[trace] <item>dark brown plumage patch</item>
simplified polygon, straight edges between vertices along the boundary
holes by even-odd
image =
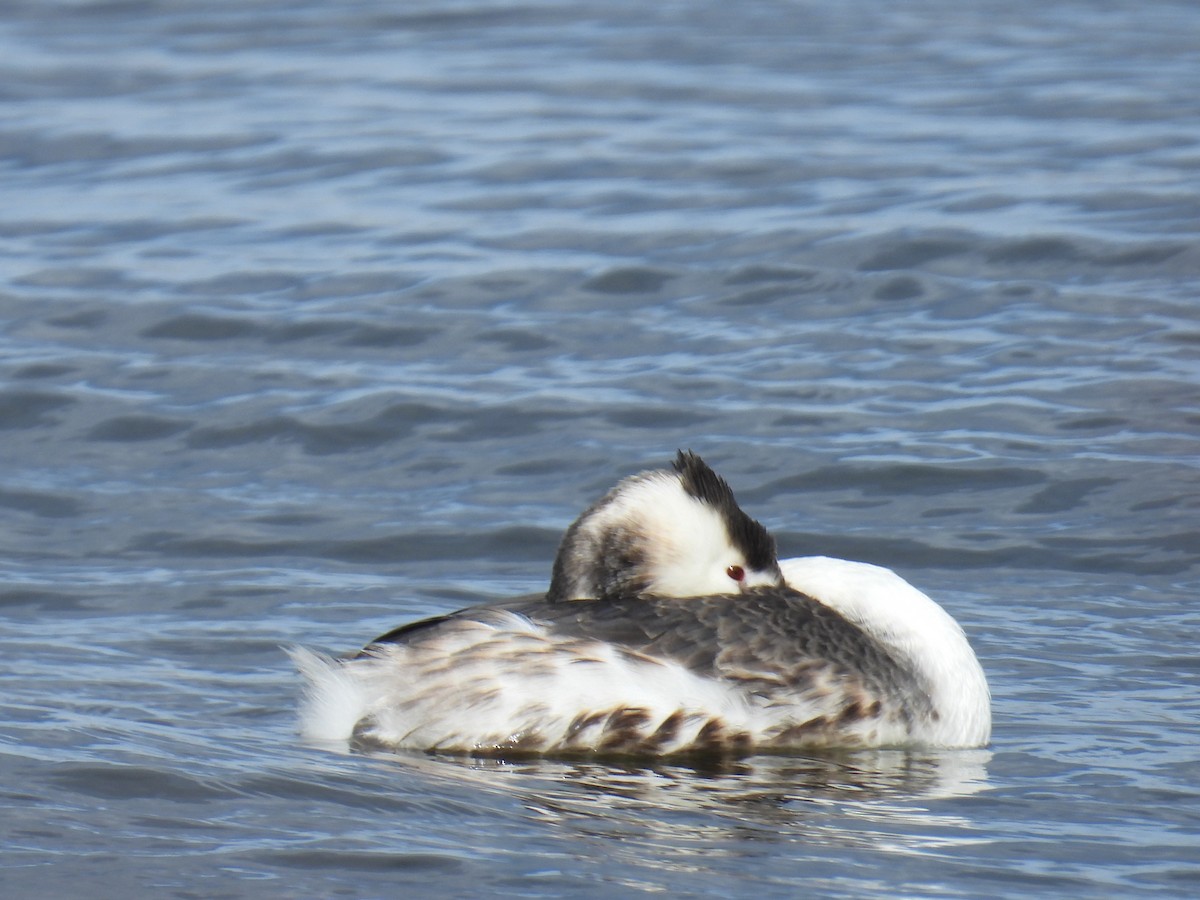
[[[606,723],[598,748],[603,751],[634,750],[641,747],[645,730],[651,719],[648,710],[637,708],[622,708],[612,712]]]
[[[693,747],[699,751],[715,751],[721,749],[724,744],[725,727],[721,721],[715,718],[710,718],[701,728],[693,742]]]
[[[597,726],[608,718],[609,712],[587,712],[576,715],[568,727],[567,732],[567,743],[577,743],[580,734],[590,728]]]
[[[837,721],[841,724],[847,724],[857,722],[865,717],[865,713],[861,702],[855,700],[845,704],[838,717]]]
[[[676,711],[663,720],[653,734],[646,739],[657,749],[669,743],[675,739],[684,720],[683,712]]]
[[[688,754],[696,754],[704,756],[722,756],[741,755],[750,751],[754,745],[751,735],[743,730],[731,730],[725,722],[717,718],[709,718],[700,729],[688,750]]]

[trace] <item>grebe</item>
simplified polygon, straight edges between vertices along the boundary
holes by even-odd
[[[308,681],[302,718],[305,737],[360,745],[485,754],[733,755],[819,748],[980,747],[990,740],[990,698],[985,676],[960,627],[940,606],[894,573],[873,565],[821,557],[777,560],[772,535],[740,509],[729,486],[696,455],[680,451],[672,468],[627,477],[572,524],[561,541],[548,593],[476,606],[402,626],[378,638],[353,657],[336,660],[299,647],[288,651]]]

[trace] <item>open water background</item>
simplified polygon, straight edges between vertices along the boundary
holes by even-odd
[[[222,0],[101,2],[12,0],[0,17],[0,887],[8,897],[587,896],[908,897],[1193,896],[1200,890],[1200,478],[1200,6],[1191,2],[578,2]],[[995,739],[986,752],[750,760],[726,770],[350,755],[303,745],[294,735],[295,678],[278,646],[297,642],[342,652],[408,619],[545,586],[560,531],[619,476],[668,461],[678,446],[704,453],[791,555],[823,553],[887,564],[939,599],[968,629],[994,688]]]

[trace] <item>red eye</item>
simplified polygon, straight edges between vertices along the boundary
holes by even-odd
[[[733,580],[740,583],[745,577],[745,571],[741,566],[735,565],[730,565],[726,570],[726,574]]]

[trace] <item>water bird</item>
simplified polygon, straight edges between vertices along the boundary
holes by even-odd
[[[679,451],[672,467],[625,477],[565,531],[546,593],[483,604],[401,626],[379,637],[353,656],[336,659],[297,646],[288,651],[307,682],[301,720],[305,737],[360,746],[490,755],[732,756],[823,749],[899,747],[965,748],[986,745],[991,734],[990,697],[985,675],[960,626],[938,604],[892,571],[875,565],[819,556],[777,560],[774,537],[740,508],[729,485],[694,453]]]

